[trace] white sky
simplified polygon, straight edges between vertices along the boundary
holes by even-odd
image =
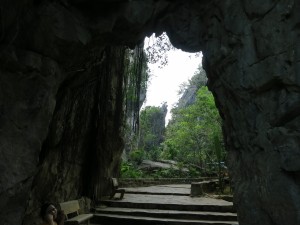
[[[194,74],[198,67],[202,62],[202,57],[195,57],[195,54],[191,53],[187,53],[177,49],[168,52],[168,64],[162,68],[159,68],[159,64],[148,64],[151,71],[151,75],[150,80],[148,84],[148,88],[146,100],[143,107],[148,106],[161,106],[163,102],[167,102],[168,108],[168,113],[166,119],[166,124],[168,121],[171,117],[170,111],[173,105],[177,102],[180,97],[178,94],[179,88],[182,83],[188,81]]]

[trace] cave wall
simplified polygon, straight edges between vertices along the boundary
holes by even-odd
[[[54,201],[65,200],[84,195],[92,196],[97,188],[94,184],[117,169],[118,157],[122,147],[120,124],[121,113],[120,108],[120,73],[109,69],[120,61],[121,49],[109,47],[115,45],[127,45],[133,47],[153,32],[167,31],[173,45],[186,51],[203,51],[203,61],[209,80],[209,87],[214,93],[223,121],[228,159],[235,190],[234,200],[238,210],[240,225],[273,225],[278,224],[291,225],[300,224],[300,145],[299,141],[300,109],[300,80],[299,1],[280,1],[270,0],[262,2],[258,0],[192,1],[177,0],[173,1],[94,1],[90,0],[62,1],[2,0],[0,4],[1,29],[0,76],[0,174],[0,220],[5,224],[27,224],[36,222],[36,210],[42,200],[52,197]],[[99,159],[104,156],[98,165],[94,162],[87,166],[91,156]],[[99,81],[86,88],[94,76]],[[102,172],[85,176],[96,169]],[[97,104],[102,110],[94,112]],[[104,57],[111,53],[111,57]]]
[[[93,200],[98,200],[104,195],[109,195],[109,178],[119,176],[120,162],[123,146],[122,132],[123,126],[123,95],[124,65],[125,47],[90,48],[85,55],[84,60],[90,64],[88,68],[76,70],[70,77],[63,82],[56,96],[56,105],[50,125],[47,137],[43,144],[39,159],[38,171],[33,180],[29,201],[23,222],[23,224],[33,224],[32,220],[38,217],[39,208],[42,202],[63,202],[72,199],[79,199],[83,196],[88,196]]]
[[[208,39],[204,53],[204,66],[209,78],[209,87],[213,92],[217,100],[219,109],[223,117],[226,145],[228,152],[228,160],[234,184],[234,200],[238,210],[239,223],[249,225],[262,224],[267,225],[300,224],[300,144],[299,140],[300,114],[300,79],[299,61],[300,57],[299,38],[299,1],[264,1],[264,3],[257,1],[225,1],[218,5],[218,11],[207,10],[211,19],[207,31]]]

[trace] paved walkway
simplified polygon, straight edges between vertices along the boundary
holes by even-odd
[[[228,206],[232,206],[234,203],[225,200],[207,197],[190,197],[190,184],[175,184],[171,185],[162,185],[145,187],[125,188],[125,194],[123,200],[112,200],[117,201],[137,203],[146,203],[170,204],[193,205],[211,205]]]
[[[217,199],[204,197],[196,197],[184,196],[164,195],[156,195],[150,194],[152,195],[129,194],[125,193],[124,197],[121,201],[123,202],[142,203],[149,203],[166,204],[170,204],[191,205],[212,205],[227,206],[231,206],[234,205],[230,202],[221,199]],[[115,201],[119,201],[121,200],[113,200]]]
[[[139,194],[150,194],[169,195],[184,195],[189,196],[190,194],[190,184],[174,184],[172,185],[161,185],[145,187],[139,187],[129,188],[125,188],[126,192],[126,193]]]
[[[116,194],[115,199],[111,200],[103,200],[101,205],[95,208],[96,212],[93,218],[92,224],[113,225],[118,225],[122,224],[127,225],[159,225],[205,225],[209,224],[224,225],[238,225],[237,218],[232,202],[214,198],[206,197],[190,197],[190,185],[184,184],[176,184],[172,185],[162,185],[145,187],[127,188],[123,199],[118,199],[119,194]]]

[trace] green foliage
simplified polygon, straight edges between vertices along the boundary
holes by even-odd
[[[162,53],[171,49],[167,37],[163,35],[152,49],[147,49],[147,53],[141,52],[141,50],[132,53],[135,59],[133,64],[128,56],[128,76],[126,82],[128,85],[126,92],[126,111],[133,114],[132,126],[134,131],[134,136],[129,131],[127,146],[130,146],[129,155],[129,163],[122,163],[122,177],[129,177],[133,178],[142,177],[198,177],[203,171],[207,170],[207,165],[219,165],[219,175],[221,174],[220,163],[225,158],[225,154],[221,129],[221,119],[216,108],[213,96],[204,85],[208,82],[201,65],[187,84],[182,84],[180,92],[184,93],[187,88],[191,86],[198,89],[196,98],[172,110],[173,117],[166,130],[164,126],[167,109],[166,103],[161,107],[149,106],[142,110],[138,119],[138,112],[140,100],[140,93],[146,90],[149,73],[146,63],[147,60],[154,62],[161,61],[161,66],[167,62],[166,58],[161,58]],[[167,169],[163,169],[150,173],[145,173],[137,169],[137,165],[141,163],[143,159],[157,160],[161,158],[175,160],[180,163],[180,168],[188,167],[190,171],[188,174],[181,169],[179,170],[173,168]],[[137,145],[133,144],[137,141]]]
[[[139,117],[139,112],[141,105],[141,103],[145,100],[140,98],[147,92],[147,85],[150,73],[147,63],[147,57],[142,47],[137,47],[133,50],[129,50],[126,52],[125,65],[126,71],[126,75],[124,78],[125,87],[124,92],[125,107],[126,117],[131,119],[129,126],[131,130],[127,136],[132,136],[131,132],[135,133],[138,131]]]
[[[183,170],[183,167],[178,169],[172,168],[172,167],[168,169],[160,169],[155,171],[147,172],[147,173],[140,170],[139,170],[135,164],[127,162],[122,162],[121,169],[121,177],[124,178],[188,178],[199,177],[199,172],[193,169],[189,172]]]
[[[167,52],[173,49],[175,49],[174,48],[165,32],[164,32],[157,36],[152,35],[148,41],[152,43],[145,43],[147,47],[146,48],[145,50],[147,55],[148,61],[148,62],[152,64],[159,63],[160,65],[159,67],[161,68],[168,64],[168,57]]]
[[[147,159],[157,160],[160,154],[160,150],[159,149],[160,143],[162,143],[164,139],[165,122],[166,110],[166,105],[160,106],[162,107],[148,106],[140,112],[140,131],[139,148],[144,150],[149,158]]]
[[[202,87],[198,90],[195,103],[185,108],[173,109],[173,118],[167,128],[165,141],[163,144],[163,152],[162,154],[165,158],[198,165],[203,168],[204,168],[206,164],[217,161],[219,162],[224,159],[225,154],[222,144],[221,120],[216,107],[212,93],[206,87]]]
[[[155,171],[156,172],[151,175],[155,178],[178,178],[183,177],[182,175],[182,171],[179,171],[172,168],[169,169],[163,169]],[[185,176],[187,175],[185,174],[184,174]]]
[[[201,171],[200,171],[195,168],[191,166],[188,167],[189,171],[189,176],[193,178],[194,177],[200,177],[202,175]]]
[[[145,177],[144,173],[140,170],[137,169],[133,164],[126,162],[122,162],[121,167],[121,177],[124,178],[141,178]]]
[[[135,164],[138,165],[142,162],[145,157],[145,154],[143,150],[136,149],[138,150],[134,150],[129,153],[129,160]]]
[[[167,65],[168,63],[168,52],[176,49],[172,44],[169,39],[166,32],[162,32],[160,33],[156,33],[151,35],[151,37],[145,39],[144,46],[145,44],[145,50],[148,60],[149,63],[154,64],[158,63],[160,65],[157,67],[161,68]],[[199,57],[201,54],[201,52],[195,53],[195,57]]]
[[[160,159],[162,150],[160,149],[162,148],[154,148],[152,149],[146,153],[146,158],[154,161],[158,161]]]
[[[224,188],[224,171],[221,170],[224,168],[221,168],[221,162],[224,154],[223,149],[221,142],[220,136],[219,136],[217,132],[215,132],[212,137],[213,139],[212,144],[213,142],[213,148],[215,151],[215,152],[217,159],[218,170],[219,188],[220,192],[223,192]]]

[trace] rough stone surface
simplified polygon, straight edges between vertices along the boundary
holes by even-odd
[[[39,222],[33,214],[43,199],[52,197],[54,201],[67,200],[84,195],[92,195],[98,187],[92,186],[103,176],[110,175],[118,170],[118,160],[122,145],[119,119],[121,118],[118,77],[114,70],[104,70],[116,63],[118,50],[110,52],[106,45],[127,45],[133,47],[153,32],[167,31],[172,43],[177,47],[187,51],[203,51],[203,61],[209,80],[209,87],[213,92],[224,123],[224,131],[229,162],[235,190],[234,201],[237,205],[240,225],[273,225],[277,224],[292,225],[300,224],[300,141],[300,106],[300,5],[299,1],[248,0],[232,1],[185,0],[107,1],[78,0],[74,1],[5,0],[0,2],[0,72],[0,221],[4,224],[35,224]],[[103,79],[98,91],[87,87],[94,73]],[[111,62],[101,62],[105,51],[112,53]],[[89,102],[101,105],[99,113],[93,113]],[[101,170],[100,174],[88,173],[95,168]],[[95,121],[99,125],[94,134],[92,128]],[[87,155],[96,159],[89,165]],[[93,90],[101,98],[91,97]],[[92,139],[91,135],[102,134]],[[97,167],[95,162],[101,158]],[[86,59],[88,51],[90,58]]]
[[[193,182],[191,184],[191,189],[190,193],[192,197],[196,196],[200,196],[204,194],[205,193],[211,193],[215,191],[216,191],[216,185],[217,181],[215,180],[216,181],[211,181]]]
[[[178,170],[176,171],[182,170],[182,172],[188,172],[188,169],[186,168],[179,168],[176,163],[169,163],[165,161],[166,162],[159,161],[143,160],[139,166],[137,167],[140,169],[146,171],[153,171],[163,169],[171,169]]]
[[[300,177],[299,160],[299,107],[300,100],[299,95],[300,88],[299,84],[299,48],[297,44],[299,40],[299,28],[296,28],[299,23],[296,13],[297,3],[293,1],[281,2],[265,1],[262,8],[259,1],[242,1],[241,4],[225,1],[220,7],[221,12],[231,12],[230,16],[222,15],[209,30],[217,30],[213,34],[214,38],[208,40],[204,56],[205,68],[210,79],[209,87],[214,93],[224,120],[224,131],[231,172],[234,181],[235,193],[234,200],[237,206],[240,224],[264,224],[268,225],[279,224],[300,224],[299,203],[300,196],[299,181]],[[211,48],[217,50],[214,55],[209,53]],[[219,51],[216,46],[215,39],[219,40]]]

